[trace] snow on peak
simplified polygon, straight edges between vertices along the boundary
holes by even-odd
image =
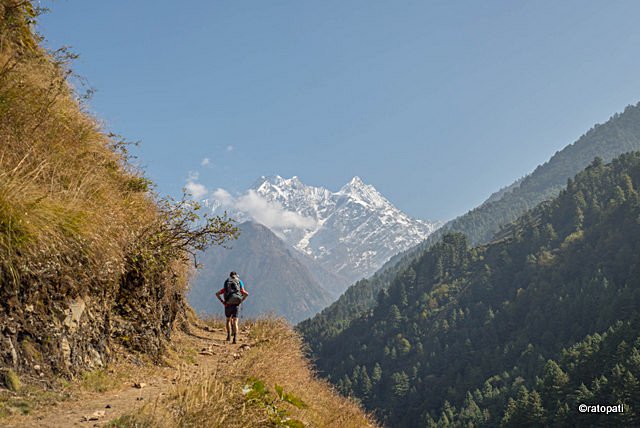
[[[392,204],[385,198],[371,185],[366,184],[356,175],[351,181],[341,188],[337,195],[343,195],[359,203],[366,205],[371,205],[378,208],[393,208]]]
[[[286,212],[311,220],[308,227],[288,229],[279,233],[289,245],[313,257],[328,269],[354,280],[371,275],[392,256],[421,242],[436,229],[439,224],[413,219],[394,206],[371,185],[365,183],[356,175],[336,193],[325,188],[305,185],[297,176],[286,178],[277,175],[260,178],[249,191],[258,195],[268,203],[277,205]]]

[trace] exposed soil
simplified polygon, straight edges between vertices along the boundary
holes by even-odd
[[[218,365],[231,363],[246,340],[246,335],[242,330],[238,337],[238,344],[234,345],[225,341],[226,335],[222,329],[199,325],[192,326],[190,334],[180,333],[173,339],[178,348],[191,350],[188,357],[175,367],[157,367],[139,376],[139,381],[135,382],[127,381],[119,388],[102,393],[74,392],[71,398],[53,405],[35,410],[31,415],[0,419],[0,425],[7,428],[22,427],[45,427],[49,428],[82,427],[100,427],[124,414],[134,412],[146,404],[152,403],[170,393],[177,380],[184,381],[195,376],[202,377],[215,370]]]

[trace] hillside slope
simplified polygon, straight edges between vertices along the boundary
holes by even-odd
[[[377,294],[382,288],[388,288],[397,277],[430,246],[438,242],[446,233],[461,232],[468,236],[472,244],[481,244],[489,242],[502,226],[512,221],[537,204],[553,197],[565,186],[568,179],[584,168],[597,156],[606,161],[632,150],[640,150],[640,104],[628,107],[623,112],[613,115],[606,123],[595,126],[575,142],[558,152],[545,163],[537,168],[532,173],[493,195],[482,205],[447,223],[428,237],[424,242],[404,253],[398,254],[388,262],[372,277],[359,282],[349,289],[335,302],[315,317],[300,324],[300,330],[315,350],[325,338],[331,337],[347,327],[350,322],[373,308]]]
[[[599,158],[577,176],[557,198],[526,213],[489,245],[470,248],[463,234],[449,234],[419,257],[389,289],[379,295],[373,311],[360,318],[316,351],[318,367],[345,392],[360,397],[368,408],[374,409],[393,426],[435,425],[438,420],[441,426],[521,426],[525,425],[562,426],[579,418],[590,427],[599,423],[616,423],[629,426],[640,419],[639,360],[640,332],[640,151],[624,155],[605,166]],[[581,418],[576,410],[579,403],[625,403],[628,411],[612,418]]]
[[[124,143],[104,133],[68,83],[70,54],[63,49],[50,54],[40,47],[41,38],[32,31],[37,12],[29,1],[0,0],[0,368],[3,375],[41,383],[60,375],[70,377],[88,369],[106,365],[118,350],[141,352],[160,359],[177,321],[185,309],[184,291],[189,273],[188,252],[210,243],[221,243],[235,234],[233,226],[220,218],[212,218],[201,228],[192,228],[192,207],[188,204],[161,202],[149,191],[150,183],[130,165]]]
[[[243,316],[252,317],[271,313],[283,316],[294,323],[313,315],[326,306],[333,300],[331,295],[321,287],[310,272],[293,253],[294,251],[265,226],[251,222],[245,222],[239,226],[241,236],[228,248],[211,248],[198,258],[202,266],[193,279],[188,296],[191,306],[201,314],[222,314],[222,306],[215,297],[215,293],[221,288],[230,271],[238,271],[251,296],[243,304]]]
[[[623,112],[615,114],[603,124],[597,124],[575,142],[558,151],[545,163],[537,167],[534,171],[515,183],[497,200],[489,200],[470,212],[449,222],[429,238],[429,243],[437,242],[442,235],[451,231],[464,233],[473,245],[488,242],[502,226],[514,220],[527,210],[533,208],[541,202],[555,197],[567,185],[567,180],[589,165],[594,158],[599,157],[606,163],[623,153],[640,150],[640,103],[632,106],[627,106]]]

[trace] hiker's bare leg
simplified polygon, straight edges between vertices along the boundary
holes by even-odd
[[[231,329],[232,323],[232,319],[233,318],[230,317],[226,318],[226,326],[225,324],[227,335],[227,339],[225,340],[230,340]]]
[[[233,337],[233,343],[237,342],[236,341],[236,337],[238,330],[238,319],[239,318],[236,317],[232,318]]]

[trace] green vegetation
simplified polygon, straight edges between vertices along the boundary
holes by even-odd
[[[447,223],[416,248],[394,257],[371,278],[360,281],[346,291],[337,301],[314,317],[299,324],[298,328],[314,352],[319,352],[333,338],[349,326],[351,322],[372,310],[376,303],[376,297],[381,289],[388,288],[403,275],[404,271],[447,233],[460,232],[468,237],[472,245],[487,244],[506,225],[515,220],[527,210],[556,196],[566,186],[567,180],[586,167],[596,156],[608,161],[624,153],[640,149],[640,104],[626,107],[623,113],[614,114],[606,123],[595,126],[575,142],[557,153],[546,163],[538,167],[532,173],[493,195],[481,206]]]
[[[110,373],[105,369],[98,369],[96,370],[88,371],[82,374],[80,385],[82,389],[93,392],[104,392],[115,388],[123,381],[112,373]]]
[[[14,370],[9,368],[10,369],[3,370],[3,385],[9,390],[15,392],[19,392],[22,387],[19,377]]]
[[[406,268],[390,287],[379,292],[375,307],[327,342],[316,353],[318,367],[345,393],[354,396],[393,426],[562,426],[569,422],[587,426],[602,424],[637,425],[640,417],[640,363],[640,317],[640,152],[625,154],[606,165],[599,158],[570,182],[557,198],[525,213],[519,220],[504,229],[493,243],[472,248],[463,234],[447,234]],[[628,410],[622,415],[580,415],[576,405],[581,404],[625,404]]]
[[[262,381],[257,379],[249,379],[247,384],[243,388],[243,392],[247,404],[251,406],[257,406],[265,410],[269,422],[272,426],[281,427],[301,428],[306,425],[299,420],[291,418],[287,410],[282,407],[282,403],[289,403],[300,409],[308,407],[304,402],[292,394],[284,392],[283,387],[275,383],[275,395],[270,392]]]

